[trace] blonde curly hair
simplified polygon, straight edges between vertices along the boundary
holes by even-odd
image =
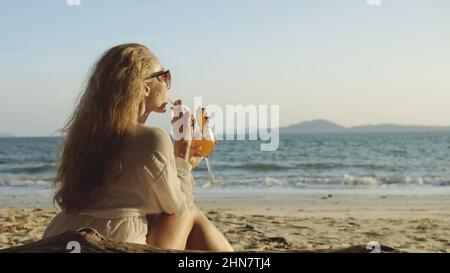
[[[111,179],[121,174],[122,170],[122,165],[120,157],[121,150],[125,137],[133,133],[137,124],[144,97],[144,90],[145,78],[159,62],[157,58],[151,51],[141,44],[132,43],[115,46],[104,53],[93,67],[88,81],[77,106],[65,126],[60,130],[65,136],[58,162],[58,168],[54,182],[57,188],[54,199],[62,209],[68,212],[82,209],[91,203],[100,189]]]

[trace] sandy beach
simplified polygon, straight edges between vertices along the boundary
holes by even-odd
[[[450,196],[445,194],[439,195],[397,195],[367,194],[360,195],[346,194],[285,194],[281,195],[271,194],[261,194],[250,197],[236,194],[214,194],[197,195],[196,203],[227,237],[236,251],[243,250],[294,250],[335,249],[375,241],[408,252],[450,252]],[[41,204],[38,206],[0,208],[0,249],[23,244],[39,240],[46,226],[58,210]]]

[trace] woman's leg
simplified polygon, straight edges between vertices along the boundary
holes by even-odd
[[[201,210],[197,209],[199,213],[197,218],[189,235],[187,242],[186,249],[193,250],[206,250],[218,252],[223,252],[234,251],[232,247],[224,236],[210,220],[205,216]]]
[[[227,240],[221,233],[207,218],[200,209],[199,210],[195,204],[192,208],[181,216],[173,214],[171,215],[163,213],[157,216],[153,220],[151,226],[149,222],[149,229],[147,239],[147,244],[163,248],[185,250],[205,250],[218,252],[233,251],[232,247]]]

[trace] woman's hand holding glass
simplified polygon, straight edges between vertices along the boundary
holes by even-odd
[[[201,153],[202,147],[198,146],[195,147],[192,145],[194,136],[195,121],[192,114],[183,107],[181,100],[176,100],[172,109],[174,112],[174,116],[171,122],[172,124],[172,130],[175,141],[174,146],[174,155],[188,161],[194,169],[204,158],[203,156],[196,156]]]

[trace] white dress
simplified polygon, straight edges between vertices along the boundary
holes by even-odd
[[[102,191],[99,198],[86,208],[74,214],[69,214],[62,211],[53,219],[44,232],[43,238],[51,237],[69,230],[75,230],[85,227],[92,227],[108,239],[125,242],[145,244],[148,225],[146,215],[155,215],[163,212],[171,214],[175,213],[180,215],[193,206],[193,199],[192,192],[195,185],[195,181],[191,173],[192,167],[190,163],[183,159],[174,156],[173,145],[169,135],[161,129],[138,124],[134,135],[125,141],[123,152],[123,175],[109,183]]]

